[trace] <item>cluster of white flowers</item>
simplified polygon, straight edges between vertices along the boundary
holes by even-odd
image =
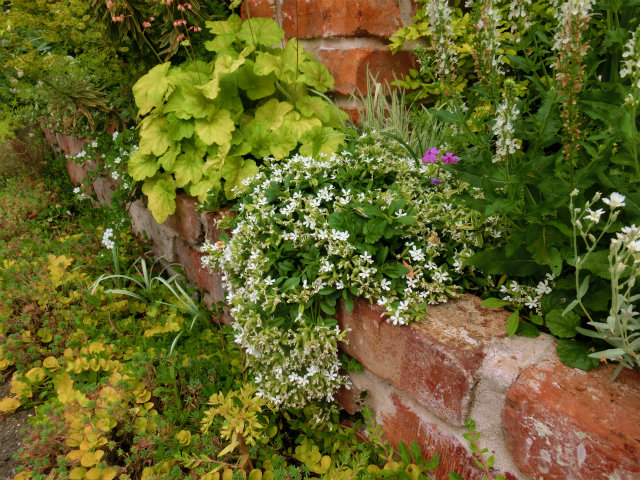
[[[518,305],[522,305],[539,315],[542,314],[541,304],[541,300],[543,296],[551,293],[555,285],[554,281],[556,277],[555,275],[548,273],[545,279],[539,282],[535,287],[530,285],[523,285],[514,280],[502,285],[499,290],[502,295],[501,299]]]
[[[524,31],[531,27],[532,24],[528,9],[532,5],[532,0],[511,0],[509,7],[508,18],[511,22],[510,32],[514,35],[515,42],[519,42]]]
[[[102,239],[102,243],[106,248],[110,250],[114,248],[115,244],[113,240],[113,237],[114,233],[112,228],[107,228],[103,233]]]
[[[469,187],[453,182],[448,174],[440,172],[444,182],[436,188],[428,183],[435,167],[389,151],[376,137],[369,142],[362,138],[355,154],[314,158],[298,156],[272,163],[249,182],[229,243],[203,244],[203,265],[223,272],[236,333],[236,340],[246,352],[248,365],[254,373],[261,394],[278,405],[299,406],[311,400],[327,399],[346,381],[339,373],[338,343],[343,336],[337,328],[315,324],[306,309],[322,294],[346,290],[382,305],[391,323],[402,325],[416,320],[426,305],[445,301],[459,291],[453,280],[463,272],[464,260],[472,255],[483,236],[488,237],[497,229],[497,222],[483,225],[475,214],[452,206],[447,200],[453,193]],[[339,215],[358,215],[364,223],[368,217],[366,211],[383,213],[403,224],[394,236],[396,248],[380,263],[368,244],[348,231],[352,226],[336,224]],[[360,192],[339,183],[346,178],[361,178]],[[394,187],[388,189],[385,181],[374,187],[366,179],[392,179]],[[282,275],[282,266],[295,273]],[[302,269],[306,261],[315,266]],[[402,264],[410,271],[403,274]]]
[[[503,75],[504,57],[502,53],[502,46],[500,30],[503,22],[499,6],[494,4],[493,0],[467,0],[466,6],[472,8],[476,16],[474,26],[476,30],[476,34],[474,37],[474,45],[472,54],[475,62],[475,68],[480,80],[492,84],[492,77],[498,75]]]
[[[521,148],[521,140],[515,138],[514,124],[517,119],[520,112],[516,105],[517,98],[514,89],[510,87],[510,82],[505,81],[505,89],[502,95],[502,101],[497,108],[495,122],[492,128],[493,133],[496,137],[495,154],[492,160],[494,163],[507,160],[507,155],[513,155]]]
[[[624,59],[619,73],[621,78],[629,77],[633,88],[637,88],[640,89],[640,25],[633,34],[625,46],[625,49],[622,55]]]
[[[575,31],[576,22],[579,25],[590,18],[591,13],[595,0],[553,0],[552,2],[554,9],[554,15],[559,27],[554,38],[553,50],[560,51],[565,51],[570,48],[573,49],[577,46],[571,45],[577,38],[579,40],[580,33]]]
[[[81,187],[78,186],[73,189],[73,193],[75,194],[77,199],[81,201],[89,198],[86,194],[81,188]]]
[[[429,31],[431,36],[434,52],[433,59],[436,65],[435,73],[438,80],[442,82],[451,82],[454,76],[458,62],[457,52],[455,43],[453,39],[452,16],[452,10],[447,0],[429,0],[425,6],[425,12],[429,25]],[[422,65],[423,69],[429,66]]]

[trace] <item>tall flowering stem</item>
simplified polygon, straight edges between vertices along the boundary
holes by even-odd
[[[573,168],[577,164],[576,155],[579,150],[579,141],[581,137],[580,122],[580,111],[576,101],[582,88],[585,66],[582,61],[590,46],[585,42],[582,34],[588,27],[594,0],[552,0],[555,11],[554,15],[557,22],[553,48],[556,53],[556,58],[553,65],[556,71],[555,79],[562,101],[561,109],[564,131],[564,143],[563,152],[565,159]]]
[[[507,180],[509,180],[510,172],[510,159],[521,149],[521,141],[515,137],[515,128],[514,126],[520,112],[517,106],[517,87],[515,83],[512,79],[508,78],[504,83],[504,90],[502,96],[502,101],[498,106],[496,110],[496,119],[492,129],[493,133],[496,137],[495,148],[495,154],[492,160],[495,163],[503,163]]]
[[[441,92],[446,96],[451,96],[457,73],[456,69],[458,63],[458,59],[456,47],[453,37],[452,18],[452,10],[447,0],[429,0],[425,6],[425,15],[428,21],[433,51],[434,51],[432,63],[423,61],[421,63],[421,68],[423,71],[430,70],[439,84]]]
[[[628,78],[631,83],[631,92],[624,101],[629,111],[630,117],[633,121],[628,123],[630,127],[633,131],[631,136],[633,140],[630,143],[630,148],[633,159],[637,177],[640,181],[640,168],[636,138],[637,136],[637,129],[635,121],[638,106],[640,103],[640,27],[639,25],[625,46],[625,49],[622,55],[623,59],[623,64],[619,72],[620,78]]]
[[[493,0],[476,0],[467,2],[467,6],[472,7],[472,16],[476,33],[474,37],[474,44],[472,54],[475,66],[475,71],[481,84],[491,87],[496,87],[500,84],[500,79],[504,74],[504,61],[501,46],[501,35],[500,31],[502,20],[501,14],[498,6],[494,4]]]

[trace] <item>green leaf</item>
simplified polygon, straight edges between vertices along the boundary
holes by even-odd
[[[481,306],[488,308],[494,308],[494,309],[503,307],[510,304],[510,302],[497,298],[495,298],[491,297],[486,299],[481,302]]]
[[[206,28],[208,28],[211,33],[215,35],[222,35],[229,34],[235,36],[240,30],[243,24],[241,17],[236,14],[231,14],[227,20],[221,21],[206,21],[205,24]]]
[[[559,339],[557,343],[557,354],[559,358],[565,365],[587,371],[597,367],[599,364],[599,360],[589,357],[590,349],[591,348],[589,344],[580,341],[572,340],[565,340]]]
[[[331,112],[334,107],[323,99],[317,96],[306,96],[296,101],[296,108],[304,117],[316,117],[324,123],[328,123],[331,117]]]
[[[539,329],[535,326],[529,323],[525,322],[520,322],[517,330],[515,334],[528,338],[534,338],[539,337],[540,333]]]
[[[338,151],[339,147],[344,143],[345,135],[329,127],[315,127],[304,134],[301,139],[300,154],[304,156],[314,156],[323,153],[329,155]]]
[[[300,283],[300,278],[298,277],[289,277],[283,284],[280,288],[281,292],[286,292],[299,285]]]
[[[519,310],[515,310],[515,311],[511,313],[507,320],[506,327],[507,332],[510,337],[514,335],[518,328],[520,321]]]
[[[270,151],[271,155],[276,159],[282,159],[287,157],[291,151],[295,149],[298,143],[297,141],[297,137],[290,125],[283,125],[271,134]]]
[[[526,276],[533,275],[547,269],[540,266],[533,261],[524,246],[515,251],[513,255],[507,257],[502,248],[491,249],[487,249],[477,252],[469,259],[468,263],[477,267],[485,273],[503,275],[501,274]]]
[[[221,174],[225,181],[224,189],[226,198],[230,200],[233,199],[246,188],[243,184],[243,181],[256,175],[259,170],[255,162],[250,159],[245,160],[240,157],[227,157],[221,170]]]
[[[143,193],[148,196],[148,208],[152,213],[155,220],[159,223],[163,223],[169,215],[174,213],[176,206],[175,202],[176,192],[176,185],[174,179],[168,174],[158,174],[143,184],[142,189]]]
[[[128,163],[128,171],[132,178],[137,181],[145,180],[146,178],[153,177],[159,169],[158,161],[153,155],[146,155],[137,150],[130,157]]]
[[[181,188],[190,183],[195,183],[199,182],[203,174],[203,168],[204,162],[201,156],[198,156],[194,150],[190,150],[178,156],[174,165],[174,173],[176,184],[176,186]]]
[[[611,274],[609,270],[609,259],[608,261],[609,249],[605,250],[596,250],[588,255],[582,265],[582,268],[604,279],[608,280],[611,278]]]
[[[260,45],[268,47],[274,46],[281,43],[285,33],[273,19],[269,18],[252,18],[243,22],[237,37],[248,45]]]
[[[281,128],[287,128],[295,135],[296,146],[300,137],[306,132],[316,127],[322,126],[322,122],[317,118],[301,118],[300,114],[296,111],[288,112],[283,119],[282,126]]]
[[[245,64],[237,71],[236,76],[239,88],[246,91],[246,95],[252,100],[256,100],[270,96],[276,92],[276,77],[274,73],[264,76],[255,75],[253,62],[247,60]]]
[[[157,160],[166,172],[173,171],[176,157],[181,153],[181,149],[180,144],[172,144],[165,153],[161,156]]]
[[[342,297],[344,302],[344,306],[346,310],[350,313],[353,312],[354,306],[353,299],[350,293],[349,293],[346,289],[342,291]]]
[[[590,277],[588,274],[583,280],[577,291],[577,300],[580,301],[586,294],[589,288],[589,283]]]
[[[194,122],[190,120],[186,121],[178,118],[173,114],[169,114],[165,117],[167,118],[168,126],[167,130],[168,130],[170,139],[177,142],[186,138],[192,138],[194,131]]]
[[[209,171],[205,173],[199,182],[187,185],[186,190],[189,195],[197,197],[200,202],[204,202],[206,200],[208,192],[215,189],[222,190],[221,176],[219,171],[215,170],[213,171]]]
[[[213,102],[208,101],[199,85],[199,77],[197,72],[191,71],[185,71],[176,69],[172,76],[171,80],[175,87],[174,91],[167,97],[167,101],[163,110],[163,114],[173,113],[178,119],[187,120],[193,118],[202,118],[207,116],[211,111],[215,109]]]
[[[410,269],[400,264],[395,264],[387,264],[383,265],[381,269],[384,275],[388,276],[388,277],[393,279],[402,277],[409,273]]]
[[[282,125],[285,115],[293,109],[293,106],[287,102],[279,102],[276,98],[272,98],[257,108],[255,112],[255,121],[265,123],[271,131],[275,130]]]
[[[133,85],[132,90],[136,104],[139,108],[138,115],[145,115],[153,109],[161,104],[169,86],[169,81],[167,77],[167,73],[172,65],[168,62],[153,67],[148,73],[143,76]]]
[[[327,67],[320,63],[315,61],[309,61],[300,64],[300,70],[303,74],[299,76],[299,81],[301,81],[318,91],[323,93],[334,87],[334,79],[327,68]]]
[[[206,145],[210,145],[214,143],[221,146],[231,146],[232,137],[232,133],[235,129],[235,124],[231,118],[230,113],[226,110],[219,110],[206,119],[198,119],[195,123],[195,132],[198,136]]]
[[[403,441],[399,441],[398,446],[398,451],[402,460],[406,466],[412,463],[411,454],[408,447],[407,446]]]
[[[573,338],[576,334],[576,329],[581,323],[580,317],[573,312],[568,312],[563,315],[562,309],[554,309],[545,315],[545,324],[553,335],[562,338]]]
[[[167,131],[168,121],[163,117],[149,116],[142,121],[140,125],[140,134],[139,151],[143,154],[148,155],[152,154],[156,156],[162,155],[170,146],[169,135]]]

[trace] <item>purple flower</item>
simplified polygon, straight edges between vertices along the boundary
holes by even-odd
[[[442,182],[442,180],[438,178],[431,178],[431,184],[438,185]]]
[[[459,157],[454,155],[450,152],[448,152],[440,158],[444,164],[457,164],[459,159]]]
[[[433,147],[426,152],[425,153],[422,161],[425,163],[436,163],[438,159],[437,156],[441,152],[435,147]]]

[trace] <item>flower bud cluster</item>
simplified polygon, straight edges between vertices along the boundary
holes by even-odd
[[[521,141],[515,137],[515,130],[514,125],[520,112],[516,105],[518,100],[515,82],[508,78],[504,83],[504,90],[502,96],[502,101],[498,106],[496,112],[496,119],[492,129],[493,133],[496,137],[495,154],[492,160],[494,163],[499,162],[506,161],[509,155],[515,154],[521,147]]]
[[[458,60],[456,45],[453,38],[452,17],[452,10],[447,0],[429,0],[425,6],[425,16],[428,22],[432,45],[434,53],[432,58],[435,66],[434,76],[442,85],[450,85],[454,82]],[[423,70],[432,68],[431,65],[427,65],[423,62],[422,66]]]

